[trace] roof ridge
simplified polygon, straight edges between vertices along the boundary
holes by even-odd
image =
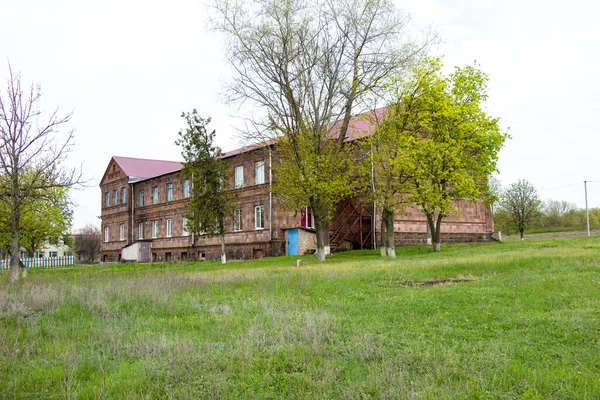
[[[114,158],[125,159],[138,160],[149,161],[168,162],[177,163],[181,163],[181,161],[165,160],[157,159],[141,158],[137,157],[117,156],[113,156],[115,155],[111,156]]]

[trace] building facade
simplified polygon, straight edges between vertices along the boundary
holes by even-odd
[[[182,164],[178,162],[117,157],[112,157],[100,184],[102,200],[102,237],[101,262],[135,261],[178,261],[216,259],[220,258],[220,238],[192,234],[186,231],[185,217],[191,191],[191,182],[181,177]],[[226,153],[221,157],[229,163],[231,171],[231,186],[238,196],[233,220],[225,236],[227,258],[240,259],[310,253],[316,250],[314,222],[309,209],[290,212],[284,209],[272,192],[271,160],[275,147],[271,143],[264,145],[253,145]],[[336,208],[336,213],[330,224],[330,244],[332,252],[354,248],[372,248],[378,245],[381,214],[373,204],[366,204],[355,197],[341,202]],[[460,214],[443,219],[441,233],[442,242],[489,241],[494,229],[492,211],[482,202],[471,203],[463,201],[456,203]],[[396,246],[424,243],[428,240],[426,217],[419,207],[411,207],[396,216],[394,226]],[[369,134],[374,122],[363,116],[354,116],[346,140],[356,140]],[[384,112],[380,109],[373,112],[375,116]]]
[[[189,180],[182,179],[180,172],[182,164],[175,162],[118,157],[112,157],[100,184],[102,200],[102,239],[101,262],[137,261],[178,261],[218,259],[220,255],[220,238],[193,234],[185,230],[185,217],[191,189]],[[242,259],[314,252],[316,248],[313,218],[308,209],[290,212],[283,209],[271,192],[271,146],[237,150],[224,155],[232,171],[232,186],[238,197],[233,220],[225,237],[227,257],[231,259]],[[338,205],[336,216],[331,220],[330,237],[332,251],[355,248],[373,248],[377,242],[381,217],[378,211],[375,216],[373,204],[362,204],[356,199],[348,199]],[[460,215],[444,219],[442,226],[442,242],[488,241],[493,231],[493,217],[490,209],[482,203],[458,202]],[[413,207],[396,216],[395,225],[396,245],[425,243],[427,239],[427,225],[423,212],[417,207]]]

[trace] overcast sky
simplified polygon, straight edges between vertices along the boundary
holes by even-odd
[[[219,38],[208,30],[204,1],[106,1],[98,2],[66,1],[20,1],[0,0],[0,57],[0,78],[6,79],[8,59],[14,71],[20,71],[25,83],[40,82],[42,89],[41,109],[49,111],[58,106],[65,112],[75,111],[69,127],[76,130],[76,145],[68,163],[82,166],[91,187],[71,192],[76,203],[74,229],[90,223],[100,226],[100,180],[112,155],[180,161],[180,151],[173,143],[184,124],[180,113],[196,108],[202,116],[212,116],[218,143],[225,151],[240,146],[234,127],[240,127],[239,110],[224,103],[221,92],[230,72],[223,58]],[[596,181],[588,184],[589,206],[600,207],[600,127],[597,122],[600,110],[600,3],[592,1],[490,1],[398,0],[397,5],[411,15],[415,32],[431,24],[443,41],[433,52],[443,56],[446,67],[476,63],[490,76],[488,111],[512,137],[500,153],[499,176],[505,187],[521,177],[535,184],[541,199],[565,200],[584,207],[583,180]]]

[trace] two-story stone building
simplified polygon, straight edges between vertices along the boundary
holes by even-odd
[[[111,159],[100,184],[102,192],[102,228],[103,238],[101,258],[104,262],[131,261],[179,261],[205,259],[218,259],[220,254],[220,238],[193,235],[185,229],[186,206],[189,202],[190,182],[181,178],[182,163],[170,161],[139,159],[115,156]],[[272,153],[277,148],[271,143],[267,145],[253,145],[223,154],[232,171],[232,189],[238,192],[237,204],[229,231],[225,235],[227,258],[236,259],[302,253],[316,249],[314,222],[308,209],[291,212],[284,210],[273,195],[271,188],[272,177],[271,167]],[[380,211],[374,216],[372,204],[362,204],[356,199],[347,199],[339,204],[330,227],[330,239],[332,251],[351,248],[372,248],[378,240],[378,226],[381,220]],[[459,215],[445,218],[442,224],[442,242],[459,241],[488,241],[493,231],[493,214],[484,203],[458,202]],[[394,227],[397,245],[425,243],[427,235],[426,217],[418,207],[412,207],[397,215]],[[353,129],[364,133],[364,121],[358,120]]]

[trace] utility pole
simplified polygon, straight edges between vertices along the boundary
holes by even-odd
[[[587,190],[587,181],[584,181],[585,202],[586,212],[587,232],[587,236],[590,237],[590,232],[589,213],[588,207]]]

